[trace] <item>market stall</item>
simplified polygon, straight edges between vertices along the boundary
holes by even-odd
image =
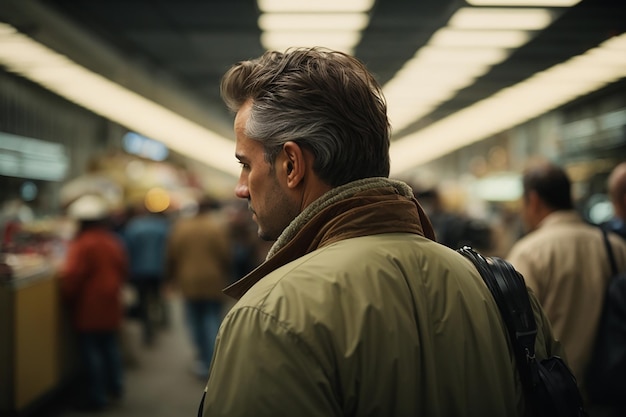
[[[0,341],[0,378],[2,385],[0,392],[0,415],[15,415],[24,412],[59,387],[77,368],[71,334],[68,329],[58,294],[54,263],[41,254],[31,253],[5,255],[0,268]]]

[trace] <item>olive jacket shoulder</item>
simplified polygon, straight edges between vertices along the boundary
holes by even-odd
[[[430,224],[405,184],[383,179],[371,179],[347,185],[322,197],[320,204],[306,209],[285,231],[270,252],[267,262],[225,291],[242,298],[228,313],[221,327],[208,383],[204,411],[204,416],[345,416],[521,416],[524,412],[522,392],[504,326],[490,293],[471,263],[458,253],[435,242]],[[537,339],[538,357],[560,352],[551,335],[549,325],[533,297],[540,333]]]

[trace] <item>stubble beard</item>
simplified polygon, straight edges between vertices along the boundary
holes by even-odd
[[[290,201],[288,197],[280,186],[275,175],[272,179],[274,185],[270,191],[266,200],[266,208],[270,208],[266,212],[265,220],[271,219],[274,221],[268,222],[264,222],[265,227],[261,227],[261,220],[256,212],[252,210],[256,217],[256,221],[258,228],[258,235],[262,240],[270,242],[276,241],[278,238],[289,225],[299,212],[294,202]]]

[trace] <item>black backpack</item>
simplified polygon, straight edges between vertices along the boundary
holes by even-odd
[[[534,349],[537,327],[525,282],[521,274],[509,263],[499,258],[493,257],[486,258],[467,246],[456,250],[472,261],[492,294],[506,325],[515,353],[518,368],[528,406],[533,416],[544,417],[587,417],[575,378],[566,364],[559,356],[553,356],[540,360],[536,358]]]
[[[612,248],[606,230],[602,229],[604,241],[609,261],[611,265],[612,275],[605,294],[602,313],[591,359],[587,368],[586,381],[587,392],[591,403],[601,405],[626,406],[626,272],[619,273]]]

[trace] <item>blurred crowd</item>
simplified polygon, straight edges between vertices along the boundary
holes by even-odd
[[[146,193],[144,198],[115,211],[100,193],[86,193],[76,197],[64,207],[65,215],[77,224],[57,273],[64,302],[71,315],[83,364],[80,407],[89,410],[100,410],[124,396],[124,369],[133,363],[135,352],[129,351],[123,324],[133,320],[141,325],[141,344],[148,350],[158,343],[160,332],[171,324],[167,299],[174,294],[183,298],[187,335],[195,353],[195,361],[189,365],[190,371],[201,380],[207,379],[220,322],[233,303],[221,291],[245,275],[263,262],[270,246],[259,238],[245,200],[220,199],[205,193],[175,209],[165,202],[168,196]],[[572,193],[572,181],[563,167],[543,160],[529,165],[520,178],[523,191],[515,210],[500,210],[496,216],[480,218],[449,206],[440,188],[413,186],[414,194],[430,219],[439,243],[454,249],[469,245],[485,255],[506,258],[523,274],[529,287],[534,291],[551,321],[556,335],[563,344],[574,373],[584,390],[585,369],[590,359],[609,269],[598,225],[611,232],[610,238],[620,269],[626,269],[625,219],[626,215],[626,162],[616,165],[606,183],[607,200],[613,208],[600,225],[593,224],[578,207]],[[18,206],[14,222],[5,222],[4,237],[13,232],[14,223],[32,221],[32,213]],[[593,415],[606,415],[601,409]]]
[[[122,339],[130,335],[122,329],[127,321],[140,322],[142,345],[148,349],[158,343],[159,333],[170,326],[169,297],[176,295],[183,298],[185,322],[196,359],[189,369],[199,378],[206,379],[220,322],[231,304],[221,290],[248,273],[262,261],[266,249],[258,238],[244,202],[219,200],[205,194],[182,210],[171,210],[167,204],[160,204],[148,193],[144,200],[120,213],[114,213],[103,197],[96,194],[86,194],[75,199],[66,208],[67,216],[78,224],[75,235],[69,243],[67,253],[58,274],[63,298],[70,313],[84,365],[83,383],[77,385],[84,392],[75,396],[82,399],[78,406],[85,410],[99,410],[120,399],[124,394],[123,377],[124,367],[136,359],[137,352],[124,348],[130,344]]]

